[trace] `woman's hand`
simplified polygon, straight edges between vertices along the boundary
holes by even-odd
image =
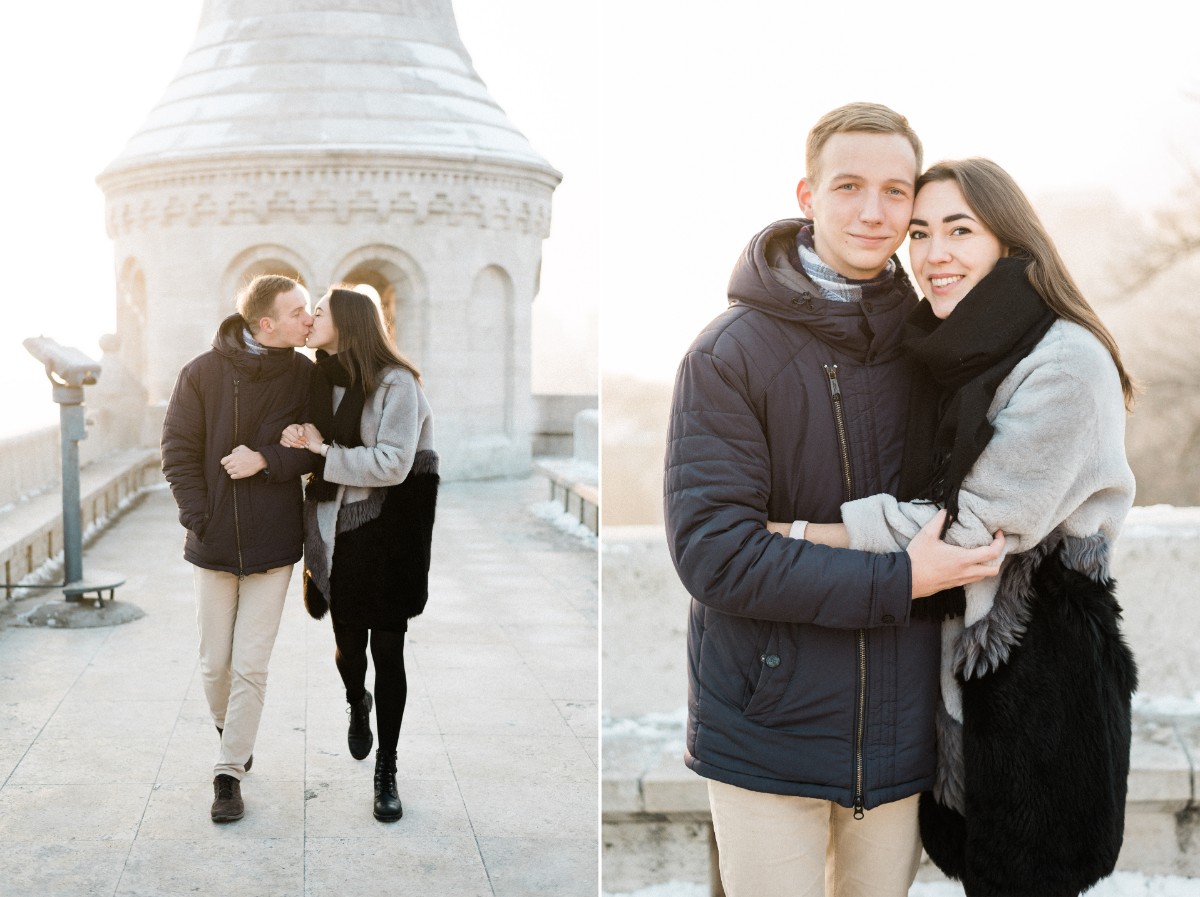
[[[321,432],[311,423],[305,423],[303,426],[303,437],[305,441],[305,445],[311,453],[319,454],[323,454],[322,449],[325,444]]]
[[[292,424],[283,430],[280,442],[284,447],[295,448],[306,448],[306,441],[304,437],[304,427],[300,424]]]

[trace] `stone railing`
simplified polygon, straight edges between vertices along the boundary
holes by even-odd
[[[35,494],[7,506],[0,514],[0,573],[6,586],[24,582],[41,582],[61,562],[63,547],[62,496],[58,488],[44,488]],[[132,449],[111,453],[82,465],[80,473],[81,526],[85,541],[96,533],[146,487],[162,481],[158,451],[154,449]],[[2,595],[10,598],[14,593],[7,587]]]
[[[720,895],[705,781],[683,766],[686,694],[685,642],[688,598],[671,565],[661,527],[604,528],[601,541],[604,590],[604,705],[602,795],[604,888],[611,892],[631,891],[673,880],[707,883],[713,895]],[[1196,583],[1200,582],[1200,509],[1157,506],[1133,509],[1115,552],[1113,567],[1124,612],[1124,633],[1139,663],[1140,692],[1135,697],[1135,725],[1124,844],[1117,868],[1145,873],[1200,876],[1200,653],[1194,648],[1200,620]],[[926,862],[918,877],[935,881],[941,874]]]

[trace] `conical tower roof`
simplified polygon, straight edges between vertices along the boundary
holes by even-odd
[[[100,179],[149,165],[207,158],[366,152],[377,154],[498,162],[558,177],[553,168],[537,153],[488,94],[459,36],[450,0],[205,0],[195,40],[164,96]]]

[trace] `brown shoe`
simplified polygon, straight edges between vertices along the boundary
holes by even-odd
[[[240,781],[232,776],[225,774],[219,774],[214,779],[214,800],[211,810],[211,817],[213,822],[229,822],[239,820],[244,816],[244,805],[240,792]]]

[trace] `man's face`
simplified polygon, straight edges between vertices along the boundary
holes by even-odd
[[[306,293],[298,287],[276,296],[272,316],[261,319],[258,341],[262,345],[276,348],[297,347],[303,346],[312,328],[313,319],[308,310],[308,298]]]
[[[796,193],[803,213],[814,221],[815,250],[824,263],[848,279],[863,280],[877,276],[905,238],[912,212],[916,171],[916,155],[909,141],[899,134],[864,132],[836,133],[827,141],[820,154],[816,179],[803,178]]]

